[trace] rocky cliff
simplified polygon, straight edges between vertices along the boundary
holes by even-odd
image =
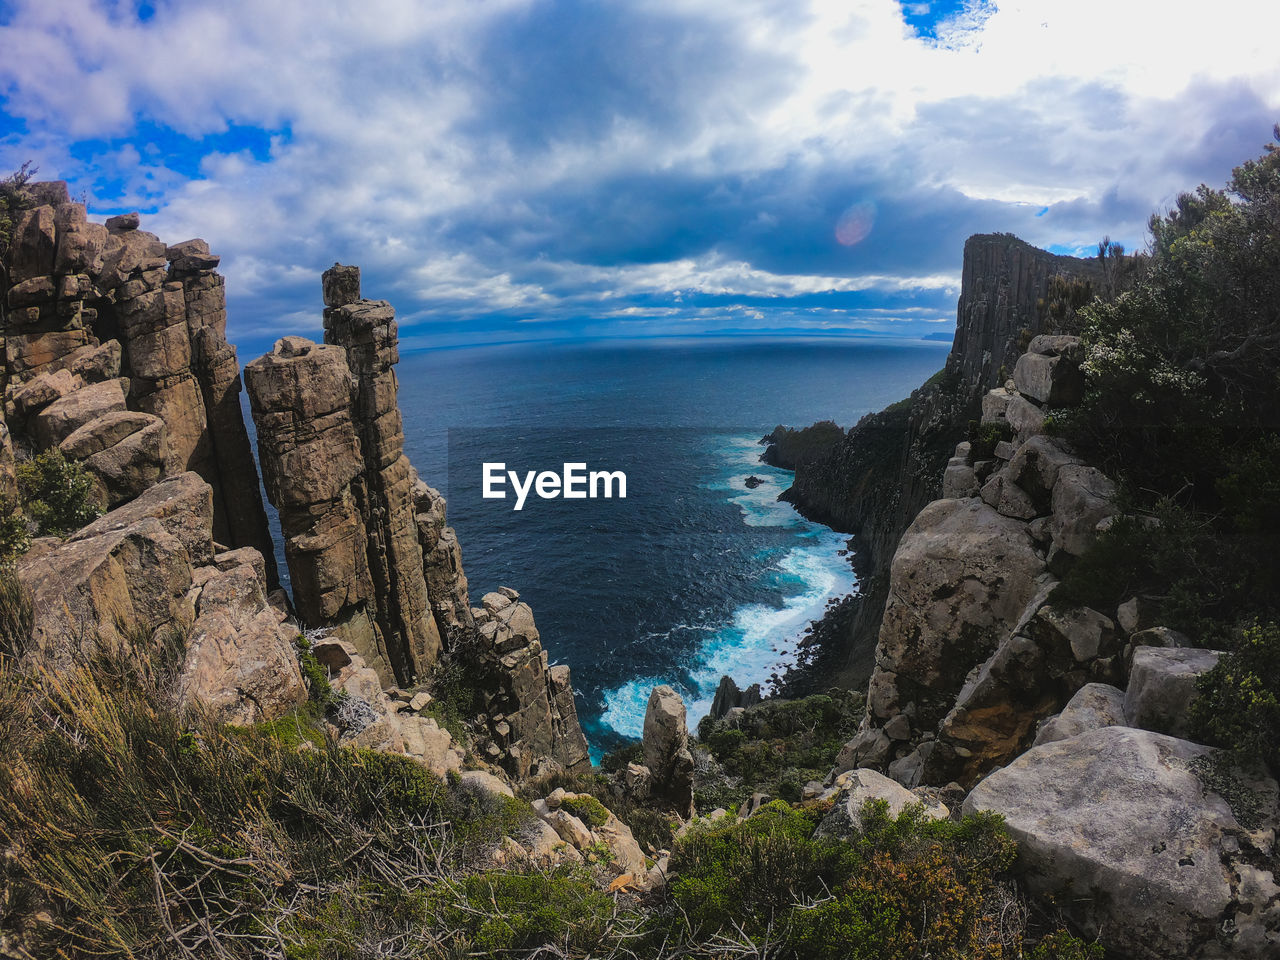
[[[406,456],[397,392],[398,333],[391,304],[361,298],[359,268],[336,265],[322,277],[324,344],[289,336],[245,369],[267,496],[279,513],[293,597],[277,589],[275,554],[240,400],[241,378],[235,350],[225,339],[226,309],[218,258],[201,239],[167,245],[141,228],[137,213],[93,224],[60,182],[27,185],[5,260],[0,485],[7,517],[18,497],[16,466],[52,449],[85,469],[101,517],[67,536],[39,536],[13,568],[32,601],[32,628],[23,655],[57,667],[96,652],[176,639],[184,652],[176,694],[185,709],[201,709],[226,722],[253,723],[277,718],[317,692],[302,676],[300,657],[324,674],[327,721],[340,741],[415,757],[439,773],[460,769],[465,753],[515,779],[590,764],[567,667],[551,667],[528,606],[506,587],[472,609],[456,533],[447,526],[445,500],[419,477]],[[452,735],[432,715],[437,676],[449,658],[451,685],[472,694],[479,713],[460,717]]]
[[[1046,308],[1054,277],[1098,281],[1102,272],[1097,262],[1049,254],[1006,234],[973,235],[965,244],[955,340],[943,370],[904,401],[862,419],[828,454],[798,463],[794,482],[783,496],[807,517],[858,536],[861,594],[841,642],[822,652],[823,673],[855,686],[870,675],[873,651],[888,590],[889,565],[900,538],[922,508],[939,495],[944,468],[956,444],[966,438],[971,422],[980,418],[983,393],[1004,383],[1027,341],[1053,323]]]
[[[1186,738],[1197,682],[1222,656],[1146,619],[1140,597],[1104,610],[1069,605],[1054,592],[1060,578],[1119,513],[1112,481],[1043,429],[1048,413],[1079,403],[1084,387],[1081,344],[1076,337],[1039,335],[1015,362],[1009,382],[984,394],[976,440],[959,443],[943,474],[941,496],[916,514],[893,552],[863,721],[838,758],[831,784],[850,770],[882,770],[903,787],[964,795],[964,812],[988,810],[1001,814],[1019,843],[1019,868],[1031,893],[1055,904],[1082,930],[1125,957],[1263,957],[1280,948],[1280,891],[1274,870],[1278,786],[1261,770],[1232,769],[1228,755]]]

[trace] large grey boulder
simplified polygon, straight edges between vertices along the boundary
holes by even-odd
[[[1272,779],[1249,784],[1264,814],[1259,822],[1242,825],[1228,801],[1201,782],[1192,765],[1215,752],[1209,748],[1160,734],[1115,726],[1039,746],[984,779],[967,797],[962,812],[994,811],[1019,843],[1017,867],[1031,894],[1050,899],[1089,937],[1098,936],[1106,947],[1134,960],[1164,960],[1175,957],[1197,960],[1258,960],[1280,956],[1280,890],[1273,872],[1278,787]]]
[[[924,508],[903,536],[892,561],[889,592],[876,651],[876,665],[868,689],[868,708],[873,721],[885,722],[914,704],[912,722],[915,729],[930,732],[950,707],[968,672],[987,658],[1017,622],[1038,588],[1037,579],[1044,571],[1044,562],[1021,521],[1004,516],[978,499],[935,501]]]
[[[1052,516],[1050,530],[1054,544],[1067,553],[1076,556],[1083,554],[1096,538],[1099,522],[1118,513],[1114,503],[1116,487],[1099,469],[1083,465],[1067,463],[1057,470],[1051,498]]]
[[[889,816],[896,818],[911,804],[922,804],[926,818],[939,820],[947,819],[950,815],[947,807],[939,802],[921,797],[886,776],[869,769],[855,769],[838,775],[833,785],[838,790],[832,809],[819,825],[818,833],[822,835],[847,837],[862,831],[861,814],[864,806],[871,800],[882,800],[887,804]]]
[[[651,797],[669,807],[683,817],[693,816],[693,759],[689,749],[685,706],[680,696],[668,685],[659,685],[653,689],[647,707],[643,730],[643,753],[645,765],[651,771],[650,790]]]
[[[1042,404],[1050,406],[1064,406],[1076,404],[1083,398],[1084,378],[1080,368],[1081,352],[1079,338],[1062,336],[1054,337],[1041,336],[1034,339],[1028,349],[1018,360],[1013,373],[1014,384],[1020,393]]]
[[[1214,668],[1222,654],[1218,651],[1195,648],[1174,648],[1142,646],[1134,649],[1125,701],[1125,714],[1130,725],[1175,736],[1188,735],[1190,706],[1197,696],[1196,683],[1198,677]]]
[[[1038,729],[1034,743],[1035,746],[1071,738],[1093,730],[1114,726],[1126,726],[1124,707],[1125,692],[1115,687],[1102,683],[1090,683],[1079,689],[1060,713],[1044,721]]]

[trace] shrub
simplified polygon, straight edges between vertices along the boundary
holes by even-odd
[[[1206,742],[1231,748],[1244,763],[1264,762],[1274,771],[1280,771],[1280,624],[1255,622],[1241,631],[1231,650],[1221,658],[1216,666],[1197,680],[1198,697],[1192,702],[1191,723],[1198,736]]]
[[[21,555],[29,548],[31,540],[31,524],[27,517],[13,504],[9,503],[6,498],[0,497],[0,569],[10,569]]]
[[[440,884],[433,905],[448,924],[462,930],[473,953],[491,957],[551,945],[561,951],[588,951],[603,938],[614,912],[613,898],[593,885],[590,875],[580,868],[562,867],[548,872],[485,872]]]
[[[969,433],[970,451],[969,460],[970,464],[993,458],[997,443],[1013,440],[1013,428],[1005,421],[986,423],[971,420]]]
[[[5,657],[20,656],[30,637],[34,622],[34,612],[31,597],[12,569],[0,565],[0,663]]]
[[[562,808],[581,821],[590,829],[604,825],[608,820],[609,812],[599,800],[588,796],[566,797],[561,804]]]
[[[93,521],[103,512],[93,501],[94,482],[79,463],[67,460],[57,448],[42,452],[30,460],[18,463],[16,470],[21,500],[26,513],[38,526],[42,534],[64,536]]]
[[[863,811],[862,834],[853,843],[814,834],[818,813],[794,809],[776,800],[744,822],[698,828],[679,841],[673,855],[671,897],[700,939],[739,931],[758,939],[766,936],[782,945],[782,955],[813,960],[921,956],[960,958],[1007,956],[1021,944],[1021,930],[999,930],[993,905],[1006,890],[998,878],[1012,862],[1015,846],[996,817],[984,815],[957,822],[926,820],[919,805],[892,819],[884,802],[870,802]]]

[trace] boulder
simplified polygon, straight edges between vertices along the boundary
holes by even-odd
[[[943,476],[942,487],[942,499],[961,499],[976,496],[979,490],[974,470],[965,457],[954,457],[949,460]]]
[[[916,729],[931,730],[949,709],[969,670],[986,660],[1019,619],[1038,588],[1036,579],[1044,572],[1044,562],[1021,521],[1004,516],[980,500],[936,500],[921,511],[901,539],[892,562],[889,591],[876,652],[876,664],[868,689],[868,713],[876,724],[885,722],[914,703]]]
[[[887,802],[889,815],[896,818],[908,805],[921,804],[927,818],[940,820],[949,818],[949,810],[941,803],[926,800],[887,777],[871,769],[856,769],[837,775],[834,785],[838,790],[832,809],[823,820],[818,829],[821,835],[846,837],[862,832],[861,812],[865,804],[873,799]]]
[[[197,616],[188,636],[183,671],[179,682],[180,700],[185,705],[201,704],[219,722],[245,725],[275,719],[307,700],[307,689],[300,672],[292,641],[294,632],[281,624],[279,614],[267,603],[260,571],[250,564],[243,564],[226,571],[218,571],[203,583],[197,604]]]
[[[1273,872],[1278,785],[1271,779],[1250,784],[1265,812],[1262,822],[1242,825],[1227,800],[1200,781],[1192,765],[1209,759],[1212,749],[1157,733],[1114,726],[1038,746],[986,778],[967,797],[962,812],[992,811],[1005,817],[1005,826],[1018,842],[1017,868],[1031,894],[1052,900],[1087,937],[1100,937],[1107,949],[1136,960],[1163,960],[1167,958],[1258,960],[1280,954],[1280,893]]]
[[[596,828],[594,832],[601,842],[605,843],[613,857],[612,867],[618,875],[629,874],[643,882],[646,875],[645,856],[629,827],[610,812],[606,823]]]
[[[515,797],[511,787],[494,775],[482,770],[468,770],[460,773],[460,784],[465,788],[484,791],[489,793],[502,795],[508,797]]]
[[[1185,736],[1189,731],[1190,708],[1197,695],[1196,680],[1215,666],[1222,655],[1221,651],[1193,648],[1142,647],[1134,649],[1123,709],[1131,726],[1175,736]]]
[[[1061,712],[1041,723],[1036,734],[1034,746],[1072,738],[1090,731],[1107,727],[1127,725],[1124,709],[1124,691],[1105,683],[1089,683],[1077,691]]]
[[[685,818],[693,815],[693,758],[689,749],[685,706],[681,697],[670,686],[661,685],[654,688],[648,702],[643,728],[643,753],[645,764],[651,772],[650,795]]]
[[[1084,377],[1078,361],[1062,356],[1049,356],[1027,352],[1020,357],[1015,366],[1013,379],[1018,392],[1044,405],[1056,407],[1078,404],[1084,395]]]
[[[56,446],[76,431],[99,417],[109,413],[126,411],[125,380],[110,380],[82,387],[61,397],[35,415],[30,422],[29,430],[41,449]]]
[[[193,565],[204,566],[212,562],[214,553],[212,535],[213,513],[211,488],[197,473],[189,472],[165,480],[151,487],[136,499],[107,513],[73,535],[72,540],[80,540],[99,536],[110,531],[124,530],[146,517],[158,520],[164,529],[180,541]]]
[[[63,369],[42,373],[20,386],[14,391],[10,400],[14,414],[21,419],[27,419],[63,397],[73,392],[81,385],[70,370]]]
[[[1014,395],[1006,409],[1006,420],[1013,429],[1016,443],[1024,443],[1033,437],[1043,434],[1045,417],[1043,411],[1034,404],[1019,395]]]
[[[80,653],[102,648],[121,649],[138,637],[147,637],[162,629],[173,629],[192,620],[191,604],[185,597],[193,579],[188,550],[156,518],[144,517],[120,529],[101,528],[96,535],[85,535],[84,529],[72,540],[30,553],[18,561],[17,576],[31,593],[35,615],[33,641],[52,663],[63,663]]]
[[[1069,465],[1079,465],[1082,461],[1066,450],[1061,441],[1047,436],[1034,436],[1019,447],[1005,472],[1009,479],[1027,494],[1042,514],[1050,511],[1052,494],[1060,469]]]
[[[1077,464],[1064,464],[1058,469],[1051,499],[1052,512],[1051,533],[1054,544],[1067,553],[1076,556],[1083,554],[1096,538],[1099,523],[1117,513],[1114,503],[1116,486],[1100,471],[1093,467]]]

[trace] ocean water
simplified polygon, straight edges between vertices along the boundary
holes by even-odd
[[[848,593],[855,584],[845,536],[808,521],[776,498],[790,483],[790,473],[760,463],[760,438],[777,424],[800,425],[830,418],[844,426],[905,396],[942,366],[949,345],[914,341],[741,341],[718,339],[510,345],[405,354],[398,368],[407,452],[423,477],[449,497],[449,521],[458,531],[473,602],[500,585],[514,587],[531,606],[551,660],[570,665],[582,723],[595,756],[640,735],[649,692],[658,683],[672,684],[687,700],[691,728],[708,711],[719,677],[729,673],[742,688],[782,670],[808,622],[820,616],[830,598]],[[505,499],[483,498],[482,464],[502,462],[523,479],[529,470],[562,472],[564,462],[586,463],[589,470],[620,470],[627,475],[627,498],[541,499],[532,490],[519,512],[508,480]],[[753,490],[744,485],[748,475],[764,481]]]
[[[805,519],[776,498],[790,483],[790,473],[760,463],[760,438],[778,424],[802,425],[829,418],[845,427],[903,397],[943,366],[948,344],[899,340],[742,340],[724,339],[503,345],[406,353],[397,367],[407,452],[423,478],[449,497],[449,521],[458,531],[473,604],[497,586],[513,586],[531,606],[550,660],[571,666],[579,715],[594,757],[640,735],[649,692],[658,683],[672,684],[687,700],[691,729],[708,710],[719,678],[728,673],[741,688],[782,672],[807,624],[855,585],[846,537]],[[587,470],[624,472],[627,480],[626,498],[541,499],[532,487],[520,511],[508,478],[503,499],[484,497],[483,464],[502,463],[524,483],[528,471],[561,473],[564,463],[585,463]],[[752,490],[744,483],[750,475],[763,482]]]

